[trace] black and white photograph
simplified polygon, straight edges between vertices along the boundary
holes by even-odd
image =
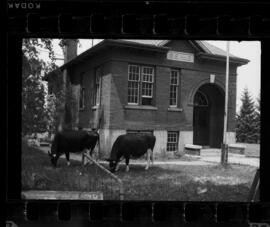
[[[28,38],[22,40],[22,99],[21,190],[21,199],[56,200],[115,200],[138,201],[217,201],[240,202],[259,201],[258,189],[259,185],[258,179],[260,164],[260,131],[261,45],[260,41],[180,40],[107,39],[68,39]]]

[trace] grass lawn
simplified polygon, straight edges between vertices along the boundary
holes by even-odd
[[[219,166],[174,165],[170,164],[150,167],[148,171],[144,170],[145,165],[132,165],[131,159],[130,172],[124,172],[125,166],[122,164],[117,175],[123,181],[124,189],[124,200],[166,200],[201,201],[246,201],[253,178],[255,174],[256,168],[251,166],[231,165],[225,169]],[[104,199],[119,199],[119,188],[115,181],[110,178],[102,171],[92,164],[86,167],[82,167],[80,162],[71,160],[71,166],[67,167],[65,159],[60,159],[58,163],[58,168],[52,168],[48,155],[24,144],[22,146],[22,190],[49,190],[72,191],[102,191],[104,194]],[[103,167],[108,168],[107,164]]]

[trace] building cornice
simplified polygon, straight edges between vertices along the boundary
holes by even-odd
[[[196,56],[202,59],[212,60],[217,61],[225,62],[226,60],[226,56],[216,55],[215,55],[201,52],[197,54],[196,55]],[[230,57],[229,59],[230,63],[232,63],[236,64],[240,66],[240,65],[244,65],[248,63],[249,61],[249,60],[241,58]]]

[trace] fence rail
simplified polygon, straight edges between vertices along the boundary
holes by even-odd
[[[122,200],[124,199],[124,191],[123,184],[122,180],[108,170],[91,157],[89,154],[83,152],[82,157],[82,163],[84,166],[85,158],[92,162],[95,167],[95,171],[94,175],[96,176],[91,176],[91,177],[90,181],[94,181],[92,185],[95,187],[95,190],[101,190],[104,194],[104,199],[116,199],[115,194],[119,194],[119,199]],[[108,177],[103,177],[98,174],[98,170],[100,171]]]

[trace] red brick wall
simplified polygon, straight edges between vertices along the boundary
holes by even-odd
[[[95,91],[94,86],[95,72],[97,67],[100,67],[102,72],[106,74],[107,73],[109,73],[110,65],[109,58],[110,60],[110,54],[108,53],[100,53],[100,54],[93,55],[95,56],[89,58],[89,60],[83,62],[77,65],[73,68],[72,73],[72,77],[74,77],[74,82],[79,84],[80,80],[80,76],[83,75],[83,86],[85,89],[85,107],[84,109],[79,111],[79,125],[84,128],[91,128],[96,127],[96,125],[95,121],[97,117],[97,110],[93,108],[93,96]]]
[[[93,83],[95,68],[100,65],[103,70],[103,75],[112,74],[104,81],[111,81],[110,87],[102,89],[108,93],[102,94],[102,104],[107,108],[104,114],[104,118],[103,127],[114,129],[134,129],[169,130],[192,131],[193,117],[193,107],[189,105],[193,102],[192,98],[199,86],[206,82],[210,81],[210,74],[215,74],[219,85],[224,88],[225,78],[225,62],[216,62],[197,59],[195,54],[195,64],[189,63],[167,60],[165,54],[146,51],[116,48],[91,57],[86,61],[79,64],[73,69],[73,76],[79,78],[80,73],[84,72],[84,76],[83,81],[85,89],[85,109],[80,112],[80,125],[86,128],[93,127],[96,111],[92,109],[92,97],[94,89]],[[128,109],[124,107],[127,105],[127,83],[128,63],[143,65],[151,65],[155,67],[155,104],[156,110]],[[170,68],[177,68],[181,69],[180,82],[180,91],[179,95],[181,111],[168,111],[169,103],[169,86]],[[235,122],[236,84],[236,67],[231,64],[230,69],[229,103],[228,122],[228,131],[234,131]],[[190,52],[193,49],[186,43],[178,51]],[[107,90],[110,89],[110,96]]]
[[[193,129],[193,107],[189,105],[193,102],[190,98],[193,92],[195,93],[200,84],[210,81],[210,74],[215,74],[218,85],[224,88],[225,78],[225,63],[217,63],[202,61],[195,59],[196,64],[171,61],[163,59],[167,57],[161,54],[157,57],[153,58],[151,54],[138,51],[123,51],[119,50],[112,53],[113,59],[111,65],[112,80],[111,95],[110,128],[115,129],[152,129],[159,130],[159,129],[188,131]],[[155,66],[155,104],[156,110],[128,109],[124,107],[127,105],[127,84],[128,64],[130,63],[143,65],[147,64]],[[169,80],[171,67],[181,69],[181,77],[180,81],[181,87],[179,95],[181,102],[180,107],[183,111],[172,112],[168,111],[169,103]],[[235,121],[234,117],[235,113],[236,87],[236,76],[230,75],[229,100],[229,108],[228,131],[234,131],[234,127]],[[231,65],[230,73],[235,73],[236,68]]]

